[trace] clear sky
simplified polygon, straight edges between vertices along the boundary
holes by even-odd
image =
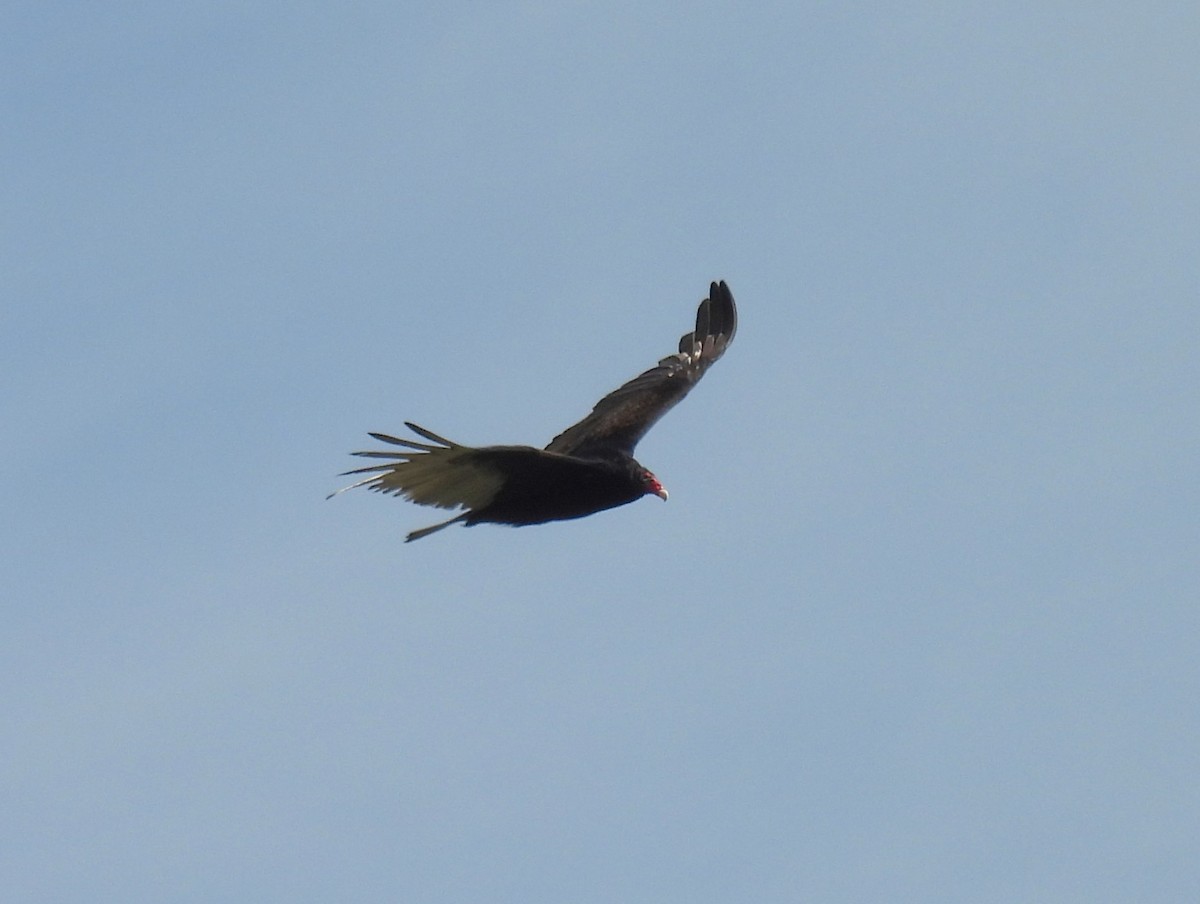
[[[812,4],[239,3],[10,3],[0,12],[2,248],[0,324],[4,566],[0,584],[0,896],[12,901],[797,902],[1200,901],[1200,17],[1193,2]],[[446,515],[361,491],[325,501],[370,431],[399,431],[407,418],[466,444],[545,443],[611,389],[674,350],[710,280],[728,279],[742,314],[737,344],[637,450],[672,493],[576,522],[520,529],[455,527],[408,546],[403,534]]]

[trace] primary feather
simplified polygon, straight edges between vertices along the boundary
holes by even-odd
[[[736,305],[724,281],[711,283],[709,297],[698,306],[695,328],[681,338],[677,352],[602,398],[587,416],[555,437],[543,451],[527,446],[470,447],[457,444],[409,421],[405,425],[428,443],[371,432],[374,439],[402,449],[353,452],[355,456],[380,460],[384,463],[350,470],[345,475],[368,475],[330,495],[363,486],[374,491],[401,496],[419,504],[466,511],[448,520],[410,533],[405,540],[413,541],[454,523],[473,524],[487,522],[521,525],[576,518],[631,502],[644,495],[667,496],[657,478],[632,458],[633,449],[653,424],[684,397],[732,342],[737,328]]]

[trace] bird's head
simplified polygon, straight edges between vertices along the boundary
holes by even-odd
[[[643,470],[641,476],[644,493],[648,495],[656,495],[665,502],[668,498],[668,492],[653,473],[648,470]]]

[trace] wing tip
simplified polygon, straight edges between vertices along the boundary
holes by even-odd
[[[710,283],[709,303],[717,308],[710,315],[710,325],[714,322],[718,325],[713,333],[725,336],[725,346],[729,345],[732,341],[737,329],[737,319],[736,304],[732,293],[724,279]]]

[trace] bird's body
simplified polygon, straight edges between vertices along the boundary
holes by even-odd
[[[709,298],[700,303],[695,330],[681,338],[678,352],[603,398],[588,416],[559,435],[543,451],[529,446],[468,447],[457,444],[412,423],[405,425],[429,442],[420,442],[372,432],[373,437],[403,450],[356,452],[359,457],[386,459],[388,463],[356,469],[345,473],[371,475],[343,489],[365,486],[375,491],[400,495],[420,504],[466,511],[446,521],[408,534],[408,542],[457,522],[467,526],[487,522],[518,526],[577,518],[632,502],[645,495],[668,496],[656,477],[632,457],[634,445],[667,410],[681,400],[731,342],[736,328],[736,307],[725,282],[712,283]]]
[[[492,522],[521,525],[573,519],[631,502],[647,494],[646,470],[631,458],[623,460],[584,459],[531,450],[537,457],[528,456],[508,472],[508,478],[493,501],[467,519],[467,523]]]

